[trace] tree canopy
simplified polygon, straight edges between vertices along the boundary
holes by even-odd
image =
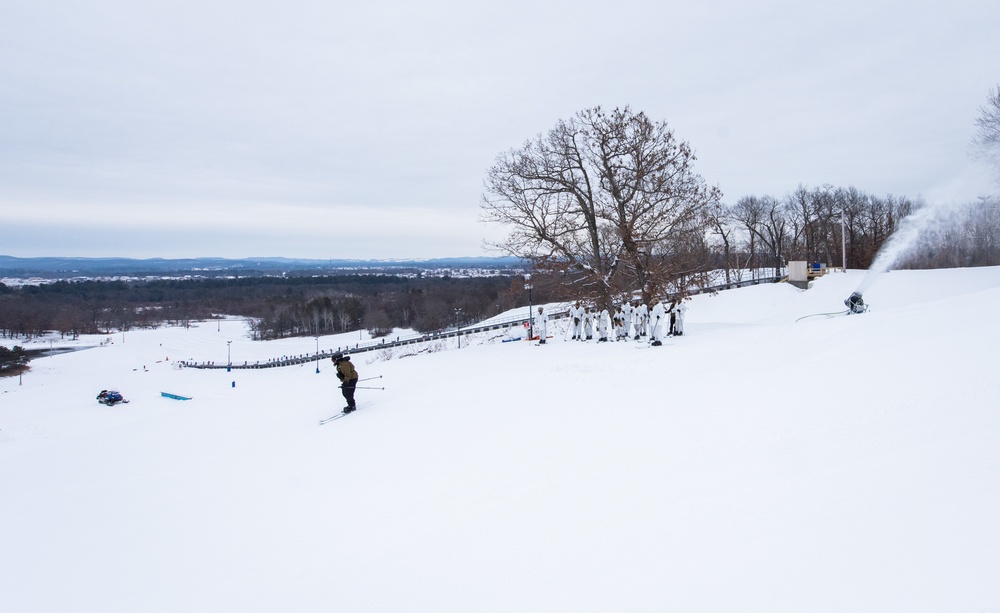
[[[657,122],[627,107],[607,113],[597,106],[558,122],[549,132],[499,156],[487,175],[481,209],[485,220],[510,228],[506,239],[493,245],[498,251],[530,260],[538,269],[563,273],[574,295],[610,307],[613,295],[641,291],[646,302],[659,292],[673,273],[670,255],[685,243],[688,233],[701,231],[704,213],[721,199],[720,189],[708,185],[694,170],[695,153],[688,143],[677,140],[666,122]]]

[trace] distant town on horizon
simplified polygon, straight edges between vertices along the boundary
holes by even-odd
[[[318,259],[276,257],[232,258],[201,257],[197,258],[146,258],[105,257],[99,258],[75,257],[19,257],[0,255],[0,276],[40,276],[44,277],[128,275],[149,274],[153,275],[174,274],[189,272],[224,274],[273,274],[283,272],[341,273],[351,271],[461,269],[473,268],[480,269],[520,270],[525,267],[524,261],[514,257],[491,257],[487,256],[420,259]]]

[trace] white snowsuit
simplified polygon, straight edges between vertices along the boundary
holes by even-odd
[[[608,337],[608,327],[609,313],[605,308],[597,316],[597,327],[599,340],[607,341]]]
[[[663,331],[668,324],[668,320],[665,308],[661,302],[657,302],[654,306],[650,314],[651,336],[653,342],[662,342]]]
[[[675,307],[676,318],[675,319],[673,334],[678,336],[683,335],[684,329],[684,317],[688,307],[682,302]]]
[[[593,338],[593,325],[594,315],[589,308],[584,309],[583,324],[583,334],[585,335],[585,339],[589,340]]]
[[[621,340],[624,336],[624,316],[619,308],[612,317],[612,323],[614,334],[617,340]]]
[[[648,307],[643,303],[640,304],[635,310],[635,332],[636,336],[646,336],[648,332],[648,326],[649,312]]]
[[[623,337],[628,338],[631,332],[632,320],[634,309],[630,303],[627,302],[622,305],[623,323]]]
[[[544,310],[540,307],[534,318],[534,333],[538,336],[540,344],[544,344],[547,336],[547,329],[548,317]]]
[[[583,308],[579,306],[570,307],[569,313],[571,320],[572,338],[575,340],[582,340],[583,330],[583,320],[585,312]]]

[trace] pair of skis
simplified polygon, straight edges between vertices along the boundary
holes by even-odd
[[[325,419],[319,420],[319,424],[323,425],[347,416],[349,412],[342,412]],[[356,386],[355,389],[367,389],[384,390],[384,387],[371,387],[367,386],[361,387]],[[360,379],[359,382],[369,381],[376,379],[381,379],[382,375],[371,377],[364,379]],[[343,387],[343,385],[337,387]]]
[[[325,419],[319,420],[319,425],[323,425],[342,418],[347,416],[349,413],[345,412],[341,412],[331,417]]]

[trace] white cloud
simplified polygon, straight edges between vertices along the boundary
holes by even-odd
[[[43,0],[11,8],[1,25],[0,106],[0,206],[5,214],[26,205],[49,214],[18,213],[21,227],[45,253],[50,218],[184,229],[185,218],[232,229],[234,251],[244,231],[247,250],[261,243],[257,229],[290,231],[300,217],[318,220],[300,232],[312,235],[334,210],[347,210],[367,249],[392,251],[406,245],[418,258],[446,245],[445,235],[482,236],[491,231],[476,222],[483,175],[495,157],[585,107],[627,105],[670,123],[699,152],[701,173],[733,199],[748,193],[784,194],[802,183],[852,185],[873,193],[918,196],[962,174],[976,111],[997,79],[994,59],[1000,56],[1000,41],[992,31],[1000,6],[984,0],[960,0],[950,3],[883,1],[811,5],[782,0],[749,4],[716,0],[697,4],[522,2],[494,4],[460,2],[280,3],[182,0],[160,5],[101,0],[77,7]],[[256,207],[251,217],[232,214],[244,206]],[[411,230],[402,242],[392,222]]]

